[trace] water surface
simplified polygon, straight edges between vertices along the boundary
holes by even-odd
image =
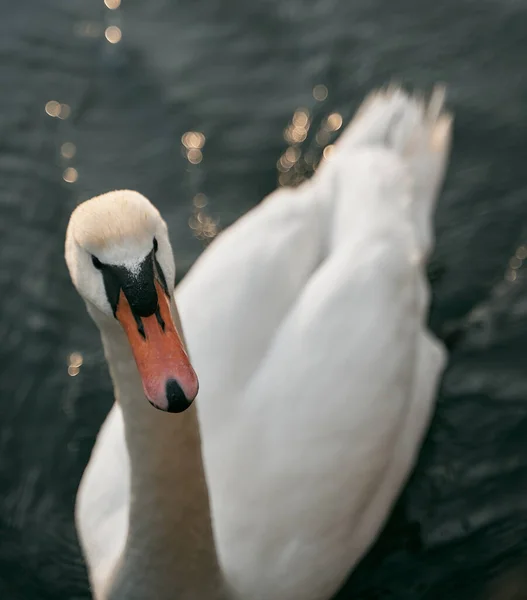
[[[527,80],[525,74],[527,1],[449,0],[436,4],[414,0],[204,0],[200,2],[124,0],[120,11],[109,11],[101,0],[27,0],[19,3],[0,1],[0,366],[0,597],[12,600],[85,599],[90,597],[72,520],[74,496],[96,434],[113,400],[97,332],[69,281],[63,258],[63,242],[68,216],[79,201],[120,186],[137,189],[152,199],[166,217],[182,276],[204,247],[192,228],[196,194],[206,194],[205,216],[224,228],[276,187],[279,174],[275,165],[287,146],[282,133],[296,110],[304,106],[314,118],[313,133],[323,117],[337,110],[347,121],[367,91],[393,77],[427,90],[437,79],[449,83],[449,102],[456,114],[454,154],[436,218],[438,242],[433,262],[433,328],[453,348],[436,415],[415,473],[377,547],[354,574],[338,598],[365,599],[472,598],[481,596],[491,578],[516,566],[527,553],[527,373],[525,357],[527,338],[527,277],[522,266],[527,235]],[[206,138],[201,162],[191,165],[182,150],[181,137],[187,131],[201,131]],[[75,377],[68,373],[71,352],[81,352],[84,360]],[[110,45],[103,34],[108,26],[121,28],[122,40]],[[321,152],[312,134],[302,146],[304,152]],[[312,94],[316,85],[328,88],[325,93]]]

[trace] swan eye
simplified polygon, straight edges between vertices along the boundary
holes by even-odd
[[[156,238],[154,238],[153,241],[153,247],[154,253],[156,253],[158,249],[158,243]]]
[[[103,265],[102,264],[100,260],[96,257],[92,255],[92,261],[93,265],[96,269],[101,270]]]

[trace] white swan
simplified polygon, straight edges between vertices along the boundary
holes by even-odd
[[[451,121],[438,90],[428,105],[397,90],[373,94],[341,137],[332,156],[307,183],[295,190],[279,190],[226,231],[206,250],[176,292],[192,360],[201,380],[198,407],[217,554],[232,596],[250,600],[322,600],[330,597],[374,540],[414,462],[432,410],[436,387],[445,362],[444,350],[426,329],[429,290],[423,268],[432,244],[432,215],[450,147]],[[149,254],[154,234],[159,244],[158,257],[167,281],[173,281],[174,268],[165,226],[147,200],[130,192],[115,192],[80,206],[71,218],[65,254],[74,281],[101,330],[118,399],[101,430],[79,489],[76,511],[77,525],[96,598],[121,597],[109,594],[110,581],[128,582],[128,598],[215,598],[212,588],[204,589],[206,578],[218,583],[206,515],[207,505],[197,447],[199,441],[193,408],[179,416],[164,415],[144,403],[139,377],[124,336],[105,296],[102,278],[89,260],[99,249],[76,243],[76,227],[91,222],[106,253],[98,260],[132,266]],[[120,229],[137,211],[152,214],[151,228]],[[188,472],[180,451],[191,448]],[[184,517],[194,506],[194,494],[198,499],[193,519]]]

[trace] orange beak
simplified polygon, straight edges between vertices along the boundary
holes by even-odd
[[[155,285],[158,299],[159,313],[146,317],[141,317],[138,322],[125,295],[121,289],[116,312],[116,316],[125,331],[132,350],[143,385],[145,395],[152,405],[161,410],[171,412],[181,412],[190,406],[197,395],[199,386],[197,377],[192,367],[174,323],[168,297],[156,280]]]

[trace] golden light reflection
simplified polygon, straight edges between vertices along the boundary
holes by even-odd
[[[284,172],[289,170],[293,165],[294,164],[290,162],[285,155],[282,155],[279,160],[277,166],[278,170]]]
[[[74,183],[77,181],[78,177],[78,172],[75,168],[71,167],[69,167],[64,170],[63,176],[63,180],[68,183]]]
[[[327,128],[331,131],[336,131],[340,129],[342,125],[343,121],[342,116],[338,113],[333,113],[328,116],[327,121]]]
[[[182,135],[181,140],[182,144],[188,149],[200,149],[204,146],[206,139],[204,134],[200,132],[194,131],[188,131]]]
[[[80,367],[83,363],[83,357],[81,353],[77,352],[74,352],[70,354],[69,359],[69,364],[74,367]]]
[[[201,150],[200,150],[196,148],[190,148],[187,152],[187,157],[188,161],[192,164],[198,164],[202,161],[203,157]]]
[[[122,32],[120,28],[113,25],[106,28],[105,32],[105,36],[108,42],[113,43],[111,44],[116,44],[121,41],[122,37]]]
[[[45,111],[49,116],[54,117],[58,117],[61,111],[61,107],[60,103],[54,100],[50,101],[48,101],[45,106]]]
[[[277,169],[282,172],[285,172],[291,169],[299,159],[301,154],[299,149],[295,147],[288,147],[285,152],[280,158],[277,163]]]
[[[83,357],[81,353],[77,352],[70,353],[69,359],[68,370],[68,375],[73,377],[79,374],[81,365],[83,364]]]
[[[69,159],[73,158],[75,156],[76,152],[76,145],[71,142],[66,142],[62,144],[61,149],[61,154],[64,158]]]
[[[284,161],[281,159],[284,157],[282,157],[277,161],[276,166],[276,167],[279,172],[283,173],[289,170],[289,168],[286,163],[285,167],[284,165]]]
[[[300,151],[298,148],[292,147],[288,147],[285,153],[285,156],[290,163],[294,163],[299,160],[300,155]]]
[[[120,6],[121,2],[121,0],[104,0],[104,3],[108,9],[112,10],[116,10]]]
[[[309,113],[308,109],[303,108],[296,110],[291,121],[295,127],[302,128],[306,128],[309,122]]]
[[[277,161],[276,166],[278,173],[278,186],[296,187],[309,178],[318,168],[321,158],[319,152],[322,151],[323,158],[329,159],[335,147],[330,143],[332,139],[332,133],[338,131],[343,125],[343,116],[336,111],[323,119],[320,129],[315,136],[316,147],[307,136],[312,125],[312,117],[308,108],[298,108],[294,113],[290,122],[284,131],[284,139],[288,142],[289,146]],[[321,101],[327,97],[328,91],[325,85],[317,85],[313,90],[314,97]],[[309,139],[309,143],[305,141]]]
[[[308,109],[304,108],[300,108],[294,113],[291,124],[284,130],[284,139],[291,144],[297,144],[306,140],[310,125],[310,114]]]
[[[192,200],[193,208],[193,213],[188,222],[189,226],[192,230],[195,237],[203,241],[207,244],[218,234],[219,228],[219,222],[206,213],[205,208],[208,203],[208,197],[202,192],[195,194]],[[189,148],[188,153],[189,155],[193,152],[198,153],[201,157],[201,151],[196,148]]]
[[[324,159],[328,160],[330,158],[334,151],[334,145],[329,145],[324,148],[323,155]]]
[[[313,89],[313,97],[318,101],[324,101],[328,96],[328,90],[326,86],[322,84],[317,84]]]
[[[218,223],[203,211],[198,209],[189,220],[189,225],[197,238],[206,241],[210,241],[218,234]]]
[[[307,130],[303,128],[293,127],[288,129],[288,134],[285,139],[291,143],[300,143],[304,141],[307,137]]]
[[[527,246],[521,244],[516,250],[515,254],[509,259],[509,264],[504,277],[506,281],[513,282],[517,280],[518,276],[518,271],[523,265],[524,260],[527,258]]]

